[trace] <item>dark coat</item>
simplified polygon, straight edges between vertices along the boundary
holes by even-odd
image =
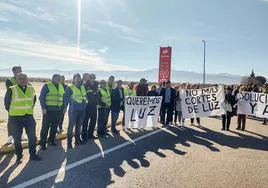
[[[234,107],[234,106],[237,102],[234,95],[230,94],[226,94],[225,96],[225,100],[232,106],[233,110],[233,115],[236,115],[237,113],[237,108]]]
[[[114,88],[116,89],[112,89],[111,96],[111,110],[115,112],[119,112],[120,110],[124,110],[124,88]],[[122,98],[120,98],[120,89],[122,92]]]
[[[137,96],[146,96],[148,89],[148,85],[147,84],[143,85],[140,84],[135,87]]]
[[[174,103],[176,95],[176,90],[172,88],[170,88],[171,90],[170,95],[171,93],[170,103],[168,103],[169,104],[175,105],[174,104]],[[165,92],[167,88],[162,88],[160,94],[161,97],[162,95],[162,104],[166,104],[167,104],[167,103],[165,103]]]
[[[148,91],[147,94],[147,96],[159,96],[159,94],[155,91]]]
[[[84,85],[86,89],[87,92],[88,106],[96,106],[98,103],[98,83],[96,82],[92,85],[91,86],[90,82],[86,82]]]

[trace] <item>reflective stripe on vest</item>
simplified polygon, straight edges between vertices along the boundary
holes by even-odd
[[[110,92],[106,90],[108,89],[99,88],[100,93],[102,94],[102,98],[101,99],[107,106],[111,106],[111,101]]]
[[[87,93],[84,85],[81,86],[80,89],[76,87],[76,86],[72,84],[72,85],[69,86],[69,87],[72,91],[72,95],[71,97],[74,102],[79,103],[85,103],[89,102],[87,100],[86,93]]]
[[[59,83],[58,90],[56,87],[52,82],[48,82],[50,83],[47,83],[48,90],[49,90],[46,96],[46,105],[49,106],[56,106],[60,107],[63,106],[63,97],[65,90],[64,92],[64,88],[61,83],[60,85]]]
[[[16,86],[11,86],[10,88],[12,91],[12,97],[9,111],[9,115],[12,116],[23,116],[27,114],[31,115],[33,114],[34,100],[35,92],[33,87],[29,85],[27,87],[25,93],[22,90],[18,85],[14,85]]]
[[[136,96],[136,93],[135,89],[124,88],[124,96]]]

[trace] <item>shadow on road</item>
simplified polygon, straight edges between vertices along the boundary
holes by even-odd
[[[59,141],[55,147],[50,147],[45,151],[41,151],[41,149],[37,152],[39,156],[40,156],[44,159],[41,161],[31,161],[29,160],[23,169],[21,171],[12,181],[7,184],[7,187],[13,186],[15,181],[16,182],[20,181],[26,181],[30,179],[39,175],[39,176],[44,174],[47,173],[47,169],[51,170],[55,170],[60,168],[62,164],[66,157],[66,154],[64,149],[62,145],[62,141]],[[53,180],[49,182],[48,187],[52,187],[54,184],[56,176],[55,176]],[[15,167],[19,165],[14,164],[14,165],[9,168],[12,168],[12,172],[13,171]],[[8,174],[7,179],[8,177],[11,174]],[[23,160],[28,160],[28,159],[23,158],[25,159]],[[6,171],[11,171],[10,169]],[[49,162],[48,158],[49,159],[51,160]]]
[[[70,187],[75,186],[77,181],[71,181],[75,177],[82,180],[78,182],[80,187],[106,187],[114,183],[112,173],[117,176],[124,177],[127,172],[124,168],[129,167],[136,170],[150,167],[150,162],[146,157],[146,153],[151,152],[162,158],[168,157],[161,151],[168,150],[178,155],[184,155],[187,153],[176,148],[176,144],[180,144],[184,147],[191,147],[192,143],[203,146],[213,152],[220,152],[219,148],[215,147],[215,143],[232,148],[232,149],[245,148],[257,150],[268,151],[267,137],[259,134],[248,131],[245,132],[262,137],[260,138],[247,135],[240,132],[230,131],[231,134],[236,134],[237,136],[226,134],[226,132],[217,132],[211,129],[201,126],[197,128],[189,127],[182,127],[172,126],[167,129],[136,143],[112,153],[107,154],[84,164],[78,167],[86,168],[86,172],[77,168],[65,172],[64,176],[60,182],[56,182],[56,176],[48,179],[40,184],[49,187]],[[47,172],[39,172],[45,169],[50,171],[60,168],[64,160],[66,159],[66,165],[72,164],[72,163],[95,154],[90,152],[94,150],[99,152],[101,150],[95,142],[91,141],[84,146],[80,146],[67,153],[62,147],[57,153],[58,148],[56,147],[52,157],[49,151],[41,153],[39,154],[44,157],[43,161],[40,163],[29,162],[21,172],[9,185],[13,185],[19,182],[15,179],[25,180],[23,181],[39,176]],[[99,139],[103,151],[126,142],[128,140],[120,135],[112,135],[112,133],[108,139],[103,138]],[[129,138],[133,140],[138,137],[154,131],[141,130],[138,132],[131,131],[126,133]],[[11,172],[17,167],[11,166],[3,176],[6,183]],[[53,159],[54,166],[47,168],[50,162],[49,159]],[[6,168],[1,166],[1,170]]]

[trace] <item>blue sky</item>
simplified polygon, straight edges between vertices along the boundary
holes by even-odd
[[[202,40],[207,40],[207,73],[226,73],[244,75],[249,73],[253,67],[258,74],[263,74],[268,77],[268,0],[134,0],[66,0],[62,1],[48,0],[0,0],[0,68],[8,68],[19,63],[25,69],[52,69],[56,68],[65,70],[80,69],[92,71],[97,70],[144,70],[158,67],[159,59],[159,46],[173,46],[172,69],[202,72],[203,54],[203,47]],[[81,1],[80,43],[78,39],[78,6]]]

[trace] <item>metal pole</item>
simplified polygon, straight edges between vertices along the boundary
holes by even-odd
[[[205,79],[206,69],[205,71],[206,67],[206,41],[204,40],[202,41],[204,45],[204,56],[203,69],[203,85],[205,85]]]

